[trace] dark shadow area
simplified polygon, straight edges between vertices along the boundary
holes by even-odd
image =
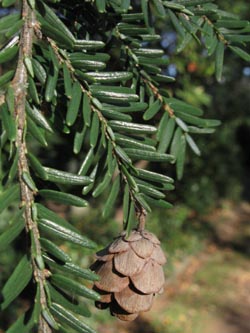
[[[201,223],[206,231],[206,234],[211,241],[221,247],[228,247],[246,256],[250,256],[250,204],[247,202],[236,203],[232,203],[228,202],[228,208],[222,207],[216,209],[209,215],[201,219]]]
[[[131,333],[154,333],[155,330],[154,329],[150,324],[151,323],[143,318],[140,317],[135,320],[135,321],[130,324],[129,331]]]
[[[243,124],[238,127],[238,128],[236,132],[236,139],[241,149],[241,162],[243,166],[242,183],[243,187],[242,196],[243,200],[250,200],[250,126],[246,125],[247,124]]]
[[[250,331],[250,324],[249,315],[250,311],[249,307],[242,307],[242,305],[238,308],[231,308],[229,307],[222,310],[225,311],[224,317],[227,324],[232,327],[232,331],[235,332],[233,331],[240,333],[249,333]]]
[[[243,236],[245,235],[241,235],[241,238],[239,239],[226,240],[222,239],[220,235],[217,232],[216,228],[209,228],[209,238],[211,242],[215,244],[221,248],[230,248],[235,251],[238,252],[247,257],[249,257],[250,253],[250,237],[249,235]],[[202,223],[209,225],[210,225],[210,222],[205,221]]]

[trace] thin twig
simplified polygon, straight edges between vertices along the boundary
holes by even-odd
[[[142,209],[136,213],[138,221],[138,223],[137,230],[141,232],[142,231],[145,229],[146,217],[147,214],[145,209],[144,208],[140,208]]]
[[[125,48],[130,59],[133,64],[134,68],[136,68],[141,79],[144,83],[144,84],[148,85],[148,86],[155,96],[155,98],[159,100],[162,104],[162,109],[169,114],[170,117],[174,117],[174,111],[170,106],[164,99],[159,90],[154,84],[144,77],[141,74],[140,70],[142,69],[135,59],[136,59],[136,56],[133,50],[130,46],[126,45]],[[122,39],[120,34],[119,30],[116,29],[116,32],[117,36],[120,40],[120,41],[124,43],[123,37]]]
[[[47,306],[46,296],[44,287],[46,280],[45,272],[43,268],[39,268],[35,258],[41,258],[41,246],[39,240],[40,237],[38,227],[32,216],[32,205],[34,201],[34,193],[26,184],[23,179],[24,172],[29,173],[28,161],[26,155],[27,151],[25,134],[26,128],[26,121],[25,104],[27,92],[27,83],[28,75],[24,61],[26,57],[31,58],[35,20],[34,11],[29,6],[26,0],[23,0],[22,7],[22,16],[24,23],[21,33],[20,40],[19,56],[18,60],[17,69],[12,84],[15,94],[15,114],[17,125],[17,133],[16,144],[19,156],[18,161],[18,173],[21,192],[21,198],[22,204],[25,208],[24,212],[26,232],[30,234],[34,242],[34,251],[36,252],[31,254],[34,278],[40,291],[40,304],[42,309]],[[52,333],[51,329],[41,314],[40,316],[38,333]]]

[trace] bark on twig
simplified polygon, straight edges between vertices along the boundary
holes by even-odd
[[[15,94],[15,114],[17,125],[17,133],[16,144],[19,156],[18,161],[18,173],[21,192],[21,198],[22,204],[25,208],[24,213],[26,232],[29,233],[34,243],[34,248],[35,254],[31,254],[33,269],[33,275],[38,287],[40,290],[40,303],[42,309],[46,307],[47,303],[44,285],[46,280],[45,271],[41,268],[38,267],[35,256],[41,258],[41,248],[39,240],[39,232],[37,224],[33,219],[32,214],[32,205],[34,201],[34,193],[23,180],[23,173],[29,173],[28,161],[26,155],[27,151],[25,134],[26,130],[26,121],[25,104],[27,92],[27,84],[28,75],[25,63],[25,58],[31,58],[32,54],[32,49],[35,21],[34,11],[29,6],[26,0],[23,0],[22,5],[22,17],[24,21],[24,24],[21,32],[19,54],[17,68],[12,84]],[[40,316],[38,333],[52,333],[51,329],[41,314]]]
[[[138,223],[137,230],[139,231],[143,231],[145,228],[146,218],[146,214],[147,216],[145,209],[141,207],[140,211],[138,211],[136,215],[137,215]]]

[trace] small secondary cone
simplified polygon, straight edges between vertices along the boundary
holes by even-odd
[[[124,321],[132,321],[142,312],[150,310],[155,295],[162,292],[165,280],[162,265],[166,264],[166,257],[160,246],[160,242],[155,235],[145,230],[133,230],[127,239],[124,233],[108,246],[96,254],[97,261],[90,267],[100,276],[100,280],[95,282],[93,289],[100,293],[101,297],[100,301],[96,302],[96,306],[100,309],[104,309],[109,308],[112,315],[113,315]]]

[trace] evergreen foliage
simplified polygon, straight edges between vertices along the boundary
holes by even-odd
[[[169,60],[159,43],[161,37],[154,27],[156,20],[173,27],[178,35],[178,46],[176,52],[180,53],[193,39],[204,48],[215,63],[215,75],[218,81],[222,80],[224,54],[227,49],[249,63],[250,57],[245,48],[250,39],[250,23],[222,10],[211,0],[177,0],[173,1],[155,0],[97,0],[93,1],[39,0],[2,0],[1,5],[7,14],[0,19],[0,62],[2,69],[0,80],[0,115],[1,127],[0,150],[0,213],[12,208],[13,217],[0,236],[0,251],[4,250],[25,230],[26,237],[21,238],[26,245],[19,262],[2,288],[0,309],[5,311],[27,286],[34,289],[34,304],[7,329],[7,333],[27,333],[38,327],[39,332],[48,333],[53,331],[66,332],[69,326],[77,332],[94,333],[93,329],[86,324],[83,317],[88,317],[90,312],[85,304],[77,300],[76,296],[98,301],[99,295],[77,279],[96,281],[99,277],[89,269],[79,267],[72,262],[72,258],[58,246],[60,240],[73,243],[84,248],[94,249],[96,244],[78,231],[72,224],[45,206],[43,199],[80,207],[86,207],[90,195],[97,199],[105,190],[109,195],[103,209],[103,217],[108,217],[119,198],[123,203],[123,215],[124,229],[128,235],[137,222],[155,207],[172,207],[166,199],[166,191],[173,189],[173,179],[157,172],[157,163],[176,164],[177,179],[182,179],[187,147],[200,156],[200,150],[195,141],[195,135],[213,133],[221,121],[203,118],[203,111],[172,96],[169,88],[176,79],[164,73]],[[62,160],[74,154],[75,163],[73,168],[64,161],[67,169],[63,171],[55,153],[58,140],[65,141],[65,153]],[[154,172],[141,167],[139,161],[154,162]]]

